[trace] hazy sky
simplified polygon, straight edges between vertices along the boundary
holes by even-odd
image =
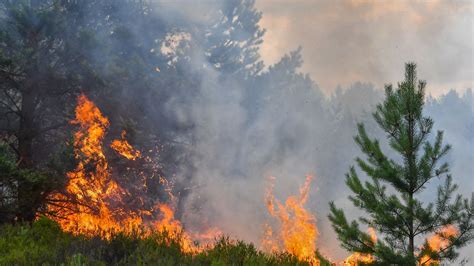
[[[304,63],[303,71],[310,73],[312,77],[325,92],[333,91],[338,84],[344,87],[355,81],[369,81],[380,87],[389,82],[395,83],[403,79],[403,63],[409,61],[415,61],[419,67],[419,77],[428,81],[428,93],[437,95],[452,88],[462,91],[467,88],[472,88],[474,76],[473,29],[474,1],[440,1],[436,0],[418,1],[371,1],[351,0],[345,1],[315,0],[257,0],[256,7],[263,12],[261,26],[267,30],[261,52],[267,65],[276,62],[283,54],[302,46]]]

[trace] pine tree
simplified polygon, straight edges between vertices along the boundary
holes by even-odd
[[[331,212],[329,218],[342,246],[349,251],[370,254],[374,257],[373,264],[422,265],[436,264],[443,260],[454,260],[458,255],[457,250],[473,239],[474,196],[471,201],[454,194],[458,186],[453,183],[448,164],[441,160],[452,147],[443,143],[443,131],[438,131],[433,141],[428,140],[433,127],[433,120],[423,115],[425,81],[417,81],[415,63],[407,63],[405,69],[405,80],[398,84],[398,88],[394,90],[391,85],[386,85],[386,96],[384,102],[378,105],[373,115],[378,125],[387,135],[389,147],[398,155],[398,159],[390,159],[382,150],[379,141],[368,136],[363,124],[358,124],[358,135],[354,138],[366,158],[356,158],[357,164],[369,179],[363,182],[353,166],[346,176],[346,183],[353,193],[349,198],[354,205],[368,214],[357,221],[348,222],[343,210],[336,207],[334,201],[330,203]],[[435,202],[426,203],[421,200],[420,194],[433,178],[444,179],[444,184],[439,185]],[[376,241],[360,228],[359,223],[375,229],[379,237]],[[436,236],[442,245],[435,247],[427,241],[430,236]],[[445,228],[455,228],[455,234],[445,234]]]
[[[223,2],[215,23],[213,23],[206,34],[205,46],[208,60],[215,68],[222,72],[233,75],[237,75],[246,78],[259,74],[263,68],[263,63],[260,58],[259,48],[263,40],[264,30],[260,28],[259,24],[262,14],[255,7],[255,0],[232,0]]]
[[[80,38],[69,39],[67,32],[75,25],[66,23],[66,11],[57,1],[43,0],[34,1],[4,1],[0,3],[0,128],[1,141],[7,143],[16,156],[15,166],[19,168],[12,172],[6,171],[2,173],[0,185],[0,205],[16,206],[14,218],[23,221],[31,221],[35,219],[36,210],[43,202],[48,191],[60,185],[55,178],[46,178],[45,174],[37,175],[23,174],[45,172],[46,160],[42,160],[40,166],[39,159],[45,158],[54,142],[52,138],[59,135],[58,131],[68,125],[66,118],[67,113],[68,99],[74,99],[73,92],[81,89],[77,84],[78,77],[82,74],[81,70],[85,70],[84,80],[89,71],[84,66],[88,64],[77,55],[75,47],[82,43]],[[3,217],[12,217],[10,207],[7,213],[0,207]],[[3,197],[5,192],[8,197]]]

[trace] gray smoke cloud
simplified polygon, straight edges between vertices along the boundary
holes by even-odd
[[[373,0],[331,1],[282,1],[260,0],[256,5],[264,13],[261,24],[267,30],[262,48],[262,54],[266,62],[276,62],[282,53],[294,49],[299,45],[304,46],[303,55],[305,59],[304,71],[309,72],[325,92],[330,93],[339,85],[346,87],[356,81],[371,81],[379,87],[388,82],[397,82],[403,71],[399,66],[410,60],[418,63],[420,75],[431,82],[430,92],[439,95],[452,88],[462,90],[472,87],[474,74],[473,31],[474,6],[472,1],[443,1],[439,0],[421,1],[377,1]]]

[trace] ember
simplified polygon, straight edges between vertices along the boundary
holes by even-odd
[[[346,266],[354,266],[358,265],[362,263],[366,264],[374,262],[375,258],[372,254],[365,254],[357,252],[355,252],[345,259],[343,263]],[[377,242],[377,237],[374,229],[370,227],[369,226],[368,232],[371,238],[372,242]]]

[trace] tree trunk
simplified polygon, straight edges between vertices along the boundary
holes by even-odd
[[[413,204],[414,192],[416,185],[417,172],[416,169],[416,153],[414,145],[415,124],[414,119],[413,106],[411,106],[411,99],[409,99],[408,106],[408,132],[407,132],[409,144],[407,156],[408,162],[408,177],[410,186],[408,191],[409,195],[409,201],[408,205],[409,211],[408,217],[409,227],[409,239],[408,248],[409,256],[411,256],[413,264],[411,265],[416,265],[415,245],[414,240],[415,237],[414,232],[414,221]],[[412,77],[411,80],[410,89],[415,89],[414,79]]]
[[[409,221],[410,225],[409,232],[409,243],[408,248],[409,254],[413,259],[413,265],[416,265],[415,254],[414,232],[414,228],[413,210],[413,206],[411,203],[413,199],[413,194],[410,194],[409,201],[410,199],[410,205],[409,203],[410,209],[410,214]]]
[[[25,93],[22,95],[21,112],[20,122],[18,134],[18,147],[19,159],[18,164],[20,168],[26,169],[30,169],[34,166],[33,157],[33,141],[36,136],[35,109],[36,103],[36,96],[31,92],[35,89],[27,89]],[[32,200],[33,188],[30,180],[25,180],[24,176],[18,180],[18,204],[17,219],[20,221],[32,222],[35,217],[37,203]]]

